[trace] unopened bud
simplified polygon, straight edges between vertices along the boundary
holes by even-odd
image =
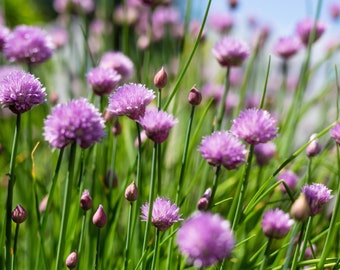
[[[291,207],[290,213],[293,218],[298,221],[306,221],[307,219],[310,215],[311,211],[308,203],[304,194],[302,192],[299,197],[295,201]]]
[[[92,220],[94,225],[95,225],[99,228],[101,228],[105,226],[107,221],[107,217],[102,205],[99,205],[99,206],[97,210],[93,216]]]
[[[12,219],[15,223],[19,224],[24,222],[26,220],[27,216],[26,210],[19,204],[18,204],[14,210],[12,212]]]
[[[209,200],[207,198],[203,197],[202,197],[198,200],[197,205],[197,209],[201,211],[203,211],[207,209],[209,204]]]
[[[168,79],[167,73],[166,72],[163,66],[156,74],[154,78],[154,84],[158,89],[162,89],[163,88],[167,85]]]
[[[233,9],[237,7],[238,5],[238,0],[229,0],[229,7]]]
[[[129,202],[133,202],[137,200],[138,196],[138,190],[136,185],[135,182],[133,182],[126,188],[125,193],[125,199],[129,201]]]
[[[82,194],[80,200],[80,207],[85,211],[89,210],[90,208],[91,210],[92,204],[92,199],[88,190],[86,189],[85,189]]]
[[[48,195],[46,195],[41,201],[39,205],[39,212],[41,213],[45,212],[47,205],[48,199]]]
[[[317,155],[321,152],[321,147],[319,142],[316,138],[316,134],[313,134],[310,138],[311,143],[307,146],[306,151],[306,153],[309,158],[313,157]]]
[[[72,269],[73,269],[77,266],[78,260],[78,253],[76,251],[72,251],[74,252],[71,252],[68,256],[66,260],[66,264],[67,268]]]
[[[195,106],[200,105],[200,104],[202,100],[202,95],[200,91],[194,86],[193,86],[189,93],[188,97],[188,101],[191,105]]]

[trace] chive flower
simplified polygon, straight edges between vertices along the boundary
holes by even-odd
[[[295,189],[296,186],[298,182],[298,177],[293,171],[289,170],[284,170],[284,171],[280,173],[277,177],[277,180],[283,180],[290,189]],[[286,190],[285,186],[281,183],[280,187],[283,192],[286,192]]]
[[[299,38],[295,36],[292,36],[288,37],[283,37],[278,39],[274,46],[274,50],[275,54],[286,60],[297,54],[302,47],[302,44]]]
[[[314,22],[314,20],[310,18],[306,18],[298,22],[296,26],[296,32],[299,37],[304,45],[307,46],[309,41],[310,36],[312,33],[315,24],[315,35],[313,40],[311,41],[313,42],[317,41],[322,35],[325,31],[326,27],[324,23],[320,21]]]
[[[87,80],[90,85],[91,85],[92,89],[95,94],[100,96],[111,93],[117,85],[121,79],[121,75],[116,72],[115,70],[111,69],[107,69],[99,67],[98,67],[91,69],[86,75]]]
[[[245,146],[241,143],[239,139],[230,133],[226,131],[215,131],[210,135],[203,138],[199,147],[199,151],[204,159],[212,166],[218,166],[222,165],[229,170],[236,169],[238,165],[239,165],[245,162],[246,155],[246,151]]]
[[[123,81],[127,80],[133,75],[134,71],[134,65],[130,58],[121,52],[110,52],[112,51],[104,53],[100,61],[99,66],[103,68],[114,69],[117,73],[121,75]]]
[[[331,136],[339,146],[340,144],[340,122],[338,123],[331,129],[330,134]]]
[[[187,257],[188,263],[198,268],[207,267],[213,265],[226,258],[230,257],[232,251],[235,243],[233,234],[231,230],[229,221],[223,219],[219,214],[215,214],[208,212],[203,212],[201,211],[196,213],[186,221],[184,223],[177,232],[177,244],[182,254]]]
[[[161,197],[157,197],[153,203],[152,210],[151,219],[151,223],[160,231],[165,231],[169,228],[175,223],[181,220],[181,214],[179,214],[179,208],[176,204],[172,204],[170,200]],[[147,201],[141,208],[141,217],[142,221],[148,221],[149,205]]]
[[[290,219],[289,214],[277,208],[268,211],[264,214],[261,225],[262,225],[262,229],[264,234],[269,238],[280,239],[285,237],[288,233],[291,227],[294,223],[294,219]]]
[[[19,25],[13,29],[6,39],[3,50],[6,59],[11,62],[17,62],[33,64],[38,64],[47,61],[51,57],[53,53],[54,47],[51,37],[42,29],[38,27],[32,26],[23,25]]]
[[[313,183],[310,185],[307,184],[302,187],[302,192],[305,196],[307,201],[310,208],[310,216],[314,216],[320,212],[325,204],[333,197],[331,194],[331,190],[326,187],[325,185],[317,183]]]
[[[271,159],[275,156],[276,152],[276,146],[273,142],[269,141],[269,142],[257,144],[254,148],[254,152],[256,159],[257,163],[259,166],[263,166],[269,163]]]
[[[252,145],[256,145],[260,143],[265,143],[276,137],[278,129],[276,119],[272,117],[268,111],[255,108],[247,109],[242,111],[239,117],[233,120],[233,125],[231,128],[231,132],[248,143]]]
[[[52,147],[62,149],[72,142],[76,142],[82,148],[87,148],[91,146],[96,142],[99,142],[105,134],[104,129],[104,120],[96,107],[85,99],[81,97],[81,99],[71,101],[67,104],[60,104],[53,108],[51,114],[47,116],[44,122],[44,134],[45,140],[49,142]]]
[[[16,114],[20,114],[29,111],[33,106],[46,102],[46,97],[45,88],[43,88],[39,80],[31,74],[21,70],[15,70],[3,76],[0,80],[0,102],[2,105],[2,107],[8,107],[12,112]]]

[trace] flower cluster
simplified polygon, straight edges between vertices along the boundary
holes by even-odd
[[[331,194],[331,190],[326,187],[325,185],[317,183],[314,183],[310,185],[306,185],[302,187],[302,193],[304,194],[310,208],[310,215],[313,216],[319,213],[322,209],[325,204],[333,197]]]
[[[289,231],[294,222],[291,218],[290,220],[289,214],[288,214],[277,208],[272,210],[267,211],[264,215],[261,223],[263,232],[267,237],[272,238],[279,239],[285,237]]]

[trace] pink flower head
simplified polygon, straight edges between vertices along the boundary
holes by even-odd
[[[32,26],[21,25],[16,27],[15,27],[13,31],[9,34],[4,45],[3,52],[4,50],[4,55],[8,61],[13,62],[20,62],[32,64],[38,64],[44,62],[49,59],[52,55],[54,48],[52,41],[45,31],[38,27]]]
[[[225,13],[215,13],[217,14],[212,14],[212,15],[209,19],[210,27],[218,32],[222,34],[226,34],[230,31],[232,27],[234,22],[232,17],[229,14]]]
[[[91,69],[86,75],[88,83],[91,85],[93,90],[95,94],[100,96],[106,94],[108,94],[112,92],[119,82],[121,78],[121,75],[116,72],[115,70],[102,68],[101,67],[98,67]]]
[[[146,107],[155,97],[155,95],[153,91],[146,88],[144,85],[140,84],[128,83],[130,84],[125,84],[117,88],[115,92],[114,92],[109,96],[109,100],[108,111],[115,115],[122,116],[120,115],[125,115],[134,120],[138,120],[144,116]]]
[[[147,110],[146,111],[143,117],[140,117],[139,121],[138,121],[140,124],[144,129],[148,138],[157,143],[161,143],[165,141],[168,137],[170,129],[179,121],[172,116],[172,115],[167,113],[163,111],[159,111],[158,109],[154,108]]]
[[[14,69],[14,71],[8,72],[4,71],[5,74],[0,78],[0,102],[2,105],[2,107],[8,107],[12,112],[16,114],[20,114],[29,111],[33,106],[46,102],[46,95],[45,90],[39,80],[29,73],[19,70]]]
[[[269,141],[269,142],[257,144],[254,148],[254,152],[256,159],[258,165],[261,166],[267,165],[269,161],[275,156],[276,152],[276,146],[273,142]]]
[[[261,222],[263,232],[267,237],[276,239],[280,239],[285,237],[288,233],[291,227],[294,223],[294,222],[291,218],[290,220],[289,214],[284,212],[277,208],[276,209],[267,211],[264,215],[263,217],[262,224]]]
[[[275,44],[274,47],[274,51],[276,54],[284,59],[288,59],[293,56],[302,48],[302,44],[299,38],[294,36],[290,37],[283,37],[278,40]]]
[[[277,177],[277,180],[283,180],[286,184],[291,190],[295,188],[297,184],[299,179],[298,177],[293,171],[289,170],[284,170],[284,171],[280,173]],[[286,189],[284,185],[282,183],[280,186],[282,191],[285,192],[286,192]]]
[[[130,58],[125,55],[121,52],[106,52],[102,57],[100,61],[99,66],[103,68],[109,68],[114,70],[119,73],[122,77],[122,80],[128,80],[133,75],[134,71],[134,67],[133,63],[130,59]]]
[[[310,185],[304,185],[302,188],[302,192],[305,196],[310,208],[311,217],[317,214],[321,211],[323,206],[333,197],[331,194],[331,190],[326,187],[325,185],[317,183],[314,183]]]
[[[316,25],[313,19],[309,18],[307,18],[297,23],[296,30],[296,32],[304,45],[308,45],[310,34],[311,36],[314,26],[315,25],[315,34],[313,42],[317,41],[322,35],[325,31],[326,27],[324,23],[320,21],[316,21]]]
[[[204,159],[212,166],[218,166],[223,165],[226,169],[231,170],[237,168],[237,166],[245,162],[246,153],[245,146],[233,135],[228,132],[217,131],[208,136],[204,137],[199,147],[199,151]]]
[[[170,228],[174,223],[179,221],[183,219],[181,219],[181,214],[179,214],[179,209],[177,205],[175,204],[171,204],[170,200],[163,198],[159,197],[158,196],[153,203],[152,207],[151,222],[158,230],[163,231],[164,231]],[[147,201],[141,208],[142,213],[141,216],[142,221],[147,221],[148,219],[149,208],[149,204]]]
[[[224,37],[223,39],[218,42],[217,42],[212,51],[212,53],[216,58],[220,65],[224,67],[238,66],[242,64],[243,62],[248,56],[250,52],[248,45],[241,41],[233,38],[228,37]]]
[[[340,122],[338,123],[331,129],[330,134],[331,136],[339,146],[340,144]]]
[[[248,143],[254,145],[267,142],[276,137],[278,129],[276,119],[273,118],[268,111],[264,110],[260,110],[255,108],[243,110],[239,117],[233,120],[233,125],[231,128],[231,132]]]
[[[99,142],[105,134],[104,129],[104,120],[96,107],[85,99],[83,98],[77,100],[73,100],[66,104],[60,104],[53,108],[51,114],[47,116],[44,122],[44,134],[45,140],[49,142],[51,146],[60,149],[65,147],[72,142],[76,142],[82,148],[87,148],[91,146],[96,142]]]
[[[220,215],[207,212],[202,212],[200,211],[184,222],[182,226],[178,231],[176,240],[180,251],[183,255],[187,257],[188,263],[198,268],[207,267],[213,265],[226,258],[230,257],[232,251],[234,247],[235,242],[233,234],[231,230],[229,221],[223,219]]]
[[[10,30],[6,27],[2,25],[0,25],[0,51],[4,50],[3,49],[3,47],[7,38],[10,33]]]

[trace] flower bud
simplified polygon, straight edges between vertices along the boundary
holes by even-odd
[[[133,182],[126,188],[125,193],[125,199],[129,201],[129,202],[133,202],[137,200],[138,194],[138,190],[136,185],[135,182]]]
[[[48,195],[46,195],[41,201],[39,205],[39,212],[41,213],[45,212],[47,205],[48,199]]]
[[[298,221],[306,221],[307,219],[310,215],[311,211],[308,203],[304,194],[302,192],[296,201],[295,199],[295,201],[291,207],[290,213],[293,218]]]
[[[15,223],[19,224],[24,222],[25,221],[27,217],[27,213],[25,209],[19,204],[18,204],[14,210],[12,212],[12,219]]]
[[[154,78],[154,84],[158,89],[162,89],[163,88],[167,85],[168,79],[167,74],[163,66],[156,74]]]
[[[193,86],[189,93],[188,97],[188,101],[191,105],[195,106],[200,105],[200,104],[202,100],[202,95],[200,91],[194,86]]]
[[[203,197],[202,197],[198,200],[197,205],[197,209],[201,211],[203,211],[207,209],[209,204],[209,200],[207,198]]]
[[[70,269],[74,269],[76,266],[78,262],[78,253],[76,251],[72,251],[74,252],[71,252],[68,256],[66,260],[66,266]]]
[[[102,205],[99,205],[98,209],[97,210],[93,216],[93,218],[92,220],[94,225],[95,225],[99,228],[101,228],[105,226],[107,221],[107,217]]]
[[[92,204],[92,199],[88,190],[86,189],[85,189],[82,194],[80,200],[80,207],[85,211],[89,210],[90,208],[91,210]]]
[[[229,7],[233,9],[237,7],[238,5],[238,0],[228,0],[229,4]]]
[[[321,152],[321,147],[319,142],[316,138],[316,134],[313,134],[310,138],[311,143],[307,146],[306,150],[306,154],[309,158],[313,157],[317,155]]]

